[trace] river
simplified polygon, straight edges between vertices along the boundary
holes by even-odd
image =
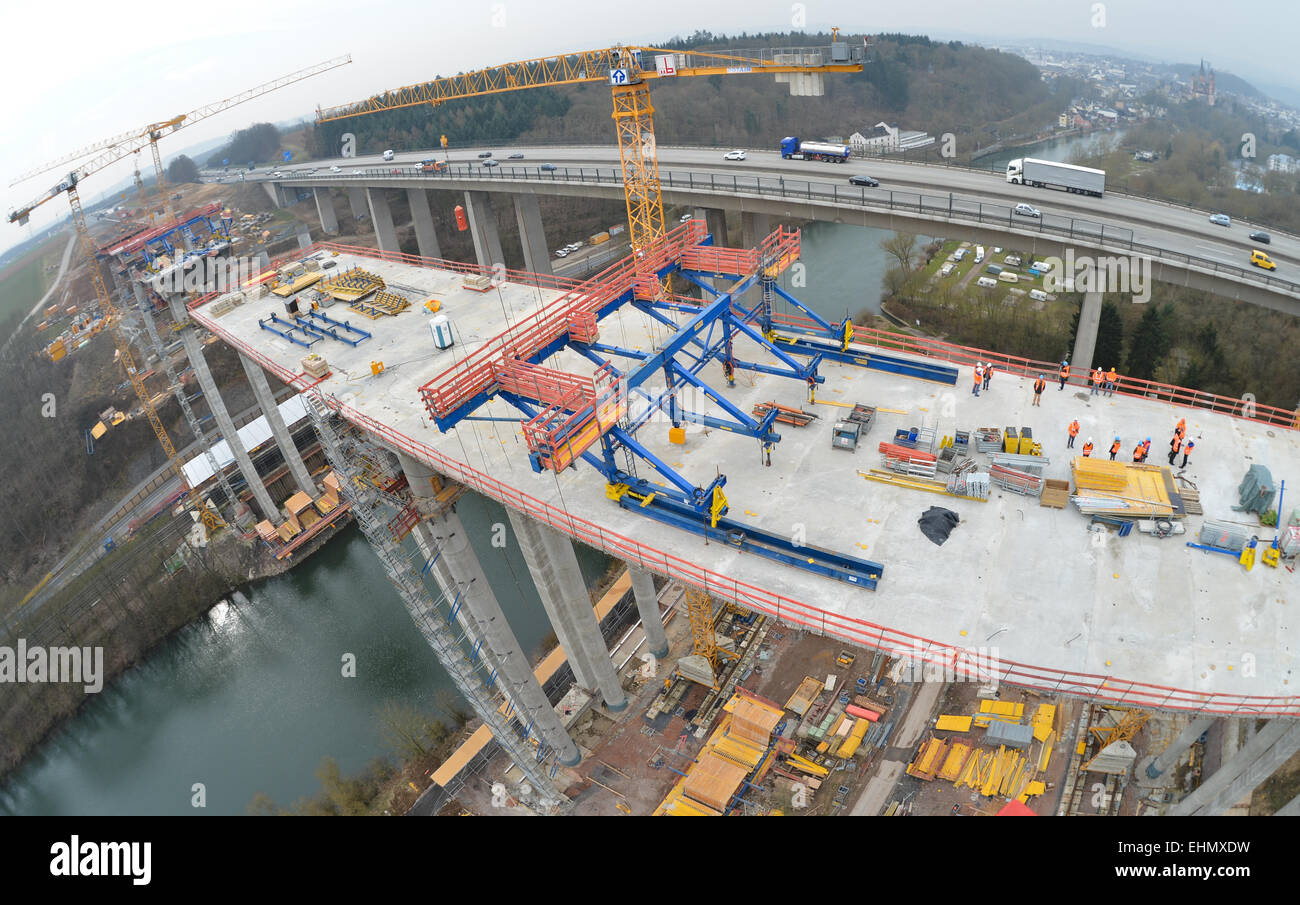
[[[372,758],[393,753],[385,742],[381,709],[391,701],[443,717],[440,700],[455,692],[358,529],[351,526],[295,570],[253,586],[244,605],[223,604],[161,645],[148,659],[97,694],[0,787],[0,814],[78,815],[241,814],[259,791],[283,807],[320,790],[314,773],[324,757],[334,757],[345,774],[359,770]],[[511,531],[506,551],[474,542],[491,582],[522,645],[536,651],[551,629]],[[472,538],[488,539],[494,523],[507,521],[499,504],[470,494],[457,507]],[[579,545],[579,558],[589,584],[605,570],[606,557]],[[200,811],[190,804],[195,782],[205,786],[206,808]],[[342,677],[343,654],[356,654],[356,678]]]

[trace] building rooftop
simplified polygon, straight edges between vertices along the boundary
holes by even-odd
[[[729,389],[715,360],[700,375],[745,412],[765,400],[816,412],[821,418],[804,428],[783,424],[768,467],[754,439],[686,423],[685,445],[670,444],[667,421],[651,419],[635,436],[699,487],[726,473],[731,518],[784,536],[802,534],[807,543],[884,564],[883,576],[873,592],[749,554],[625,510],[606,497],[605,478],[583,462],[559,474],[532,472],[517,410],[496,397],[474,415],[510,421],[468,420],[442,434],[425,409],[418,389],[502,330],[559,296],[557,291],[508,281],[483,293],[462,288],[462,273],[318,251],[342,269],[356,265],[383,276],[389,291],[407,294],[412,306],[398,316],[371,320],[337,304],[323,312],[373,334],[356,347],[327,338],[311,345],[332,369],[319,388],[347,408],[345,413],[455,477],[512,504],[572,516],[571,531],[627,559],[642,554],[650,567],[682,577],[706,568],[714,592],[865,645],[932,651],[937,645],[986,650],[1006,681],[1076,693],[1095,693],[1140,704],[1246,713],[1280,704],[1251,698],[1285,698],[1284,712],[1300,712],[1296,671],[1300,632],[1293,572],[1258,565],[1250,572],[1228,557],[1191,549],[1202,517],[1188,517],[1185,537],[1097,534],[1073,505],[1061,510],[1040,507],[1038,498],[995,488],[985,503],[868,482],[858,474],[881,465],[876,447],[898,428],[933,427],[938,437],[981,427],[1029,426],[1050,461],[1045,477],[1070,479],[1066,426],[1079,419],[1079,449],[1090,436],[1102,458],[1117,434],[1127,461],[1136,442],[1152,437],[1151,463],[1164,464],[1173,427],[1184,416],[1195,448],[1186,472],[1198,488],[1206,518],[1253,524],[1252,516],[1233,512],[1238,484],[1251,464],[1267,465],[1276,479],[1298,473],[1300,435],[1285,428],[1129,396],[1101,397],[1050,380],[1041,407],[1032,407],[1031,381],[996,372],[987,391],[971,396],[969,368],[962,368],[956,388],[825,360],[816,405],[796,380],[741,370]],[[257,325],[274,311],[284,318],[284,300],[269,296],[231,308],[219,299],[195,307],[195,319],[284,376],[302,375],[306,350]],[[649,351],[669,335],[665,327],[628,305],[599,322],[602,342]],[[878,406],[877,422],[854,453],[831,448],[831,426],[845,411],[829,402]],[[926,539],[916,521],[931,505],[952,509],[962,520],[941,547]],[[446,351],[435,348],[423,302],[437,297],[457,340]],[[542,364],[587,377],[594,363],[566,349]],[[725,413],[702,395],[681,397],[688,408],[720,417]],[[764,354],[742,339],[736,354],[760,361]]]

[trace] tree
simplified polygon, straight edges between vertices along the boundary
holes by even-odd
[[[1125,373],[1133,377],[1150,380],[1168,352],[1170,344],[1170,337],[1166,321],[1171,312],[1168,307],[1161,309],[1151,305],[1144,314],[1133,334]]]
[[[1105,301],[1101,310],[1093,361],[1097,366],[1108,369],[1113,366],[1118,369],[1123,361],[1124,324],[1118,307],[1114,302]]]
[[[189,183],[197,184],[200,180],[198,167],[192,159],[185,155],[180,155],[168,165],[166,172],[166,178],[168,182],[174,185]]]
[[[898,260],[900,268],[906,273],[910,273],[916,253],[918,238],[915,234],[907,233],[895,233],[880,243],[880,247]]]

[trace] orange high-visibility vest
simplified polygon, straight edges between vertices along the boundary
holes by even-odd
[[[1037,379],[1034,384],[1034,390],[1036,394],[1040,394],[1044,391],[1045,387],[1045,381],[1041,379]]]
[[[1145,448],[1143,444],[1139,444],[1135,449],[1133,455],[1133,459],[1135,462],[1139,462],[1143,460],[1145,456]]]
[[[1176,434],[1171,442],[1172,451],[1176,454],[1180,451],[1182,444],[1182,437]]]
[[[1110,383],[1115,383],[1117,379],[1117,372],[1113,367],[1108,373],[1107,378]]]
[[[1070,367],[1067,365],[1065,365],[1060,368],[1059,373],[1062,378],[1068,379],[1070,372]]]
[[[1111,444],[1110,452],[1112,455],[1117,454],[1121,446],[1120,441],[1116,441]]]
[[[1091,453],[1093,449],[1093,443],[1085,443],[1083,450],[1083,456],[1088,457]]]
[[[1079,432],[1080,428],[1076,419],[1069,426],[1069,435],[1074,438]]]
[[[1094,385],[1098,385],[1102,383],[1103,377],[1101,370],[1098,369],[1093,372],[1091,380]]]

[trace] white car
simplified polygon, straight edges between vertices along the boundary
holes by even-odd
[[[341,168],[336,165],[330,167],[330,173],[341,173]]]
[[[394,151],[390,149],[383,151],[382,158],[385,161],[392,161],[394,158]]]
[[[686,222],[691,219],[692,215],[690,213],[686,213],[679,218],[679,222]]]
[[[355,169],[352,171],[352,175],[362,175],[363,170],[359,169]]]
[[[1036,218],[1041,217],[1041,212],[1037,209],[1030,205],[1025,203],[1018,203],[1014,209],[1014,214]]]
[[[569,254],[569,250],[566,248],[560,248],[555,253],[556,258],[564,258]]]
[[[746,159],[746,153],[742,150],[736,149],[725,154],[723,159],[730,161],[742,161]]]
[[[280,178],[283,174],[279,171],[274,171],[271,175],[275,178]]]

